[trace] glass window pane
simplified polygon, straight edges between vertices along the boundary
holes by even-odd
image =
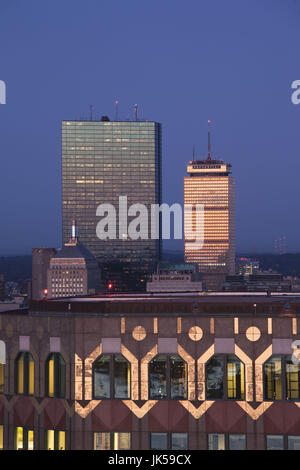
[[[95,361],[94,366],[94,398],[110,398],[110,355],[102,355]]]
[[[114,433],[114,450],[129,450],[130,448],[130,433],[127,433],[123,432],[121,433]]]
[[[47,450],[55,450],[55,434],[54,430],[49,430],[46,432],[47,438]]]
[[[230,434],[229,437],[229,449],[232,450],[246,450],[246,436],[241,434]]]
[[[223,399],[223,380],[224,366],[224,362],[223,358],[218,356],[214,356],[206,365],[206,383],[207,399]]]
[[[111,449],[110,440],[110,433],[106,433],[96,432],[94,434],[94,450],[109,450]]]
[[[284,439],[282,435],[267,435],[267,450],[283,450],[284,448]]]
[[[209,434],[208,437],[208,449],[211,450],[225,450],[225,435],[223,434]]]
[[[163,399],[167,398],[166,379],[166,355],[158,355],[150,362],[149,367],[149,380],[150,394],[150,398],[155,399]]]
[[[239,359],[234,356],[228,356],[227,361],[227,397],[230,399],[244,399],[244,393],[245,389],[244,382],[244,365]]]
[[[28,430],[28,450],[34,450],[34,431],[32,430]]]
[[[21,353],[18,358],[17,363],[17,371],[18,375],[17,380],[17,393],[19,394],[23,394],[24,392],[24,357],[23,353]]]
[[[188,448],[188,434],[186,433],[172,433],[172,450],[187,450]]]
[[[54,395],[54,358],[52,354],[48,362],[48,395],[51,397],[55,396]]]
[[[288,436],[288,450],[300,450],[300,436]]]
[[[282,398],[281,370],[281,357],[272,357],[264,366],[264,380],[265,398],[272,400],[281,400]]]
[[[65,432],[63,431],[58,431],[58,450],[65,450]]]
[[[130,398],[130,364],[124,357],[120,355],[116,355],[114,358],[114,398]]]
[[[31,395],[35,394],[34,393],[34,363],[33,359],[31,355],[29,355],[28,372],[29,375],[28,380],[28,393]]]
[[[21,427],[17,427],[15,431],[15,448],[16,450],[20,450],[23,449],[23,428]]]
[[[59,371],[58,369],[59,379],[59,388],[58,393],[59,397],[65,397],[66,377],[66,367],[65,362],[62,356],[59,353],[58,359],[58,363]]]
[[[151,449],[154,450],[167,450],[167,433],[151,433]]]
[[[187,399],[187,365],[180,356],[176,355],[170,355],[170,367],[171,389],[171,399]]]
[[[299,371],[300,373],[300,368],[299,364],[293,364],[291,357],[287,357],[289,358],[286,358],[286,383],[287,395],[287,399],[299,399],[300,397],[300,390],[299,386],[300,376]]]

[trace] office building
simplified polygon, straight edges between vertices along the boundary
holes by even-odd
[[[223,288],[224,291],[239,292],[243,291],[246,292],[292,292],[292,280],[283,276],[283,275],[277,273],[263,272],[259,272],[261,273],[250,275],[240,275],[226,276],[226,279]]]
[[[47,275],[47,298],[55,298],[73,296],[80,296],[98,293],[101,291],[101,280],[99,264],[95,257],[87,250],[85,246],[80,243],[76,233],[77,232],[75,220],[72,221],[72,232],[70,240],[51,258]]]
[[[226,275],[235,274],[235,246],[234,223],[234,180],[231,174],[231,165],[226,163],[222,160],[212,158],[210,147],[210,133],[209,131],[208,156],[205,160],[190,161],[187,166],[187,172],[189,176],[184,178],[184,206],[188,205],[194,209],[198,203],[204,205],[204,226],[197,223],[195,212],[187,219],[185,214],[185,262],[198,263],[199,271],[203,276],[203,280],[208,290],[221,290]],[[199,242],[202,238],[203,243]]]
[[[69,227],[74,216],[78,223],[80,241],[102,264],[104,278],[108,279],[121,270],[120,263],[127,268],[134,265],[143,266],[156,263],[160,256],[160,240],[150,239],[131,240],[125,227],[119,228],[119,196],[127,196],[127,206],[137,203],[146,205],[149,213],[151,204],[160,204],[161,196],[161,127],[159,123],[142,121],[111,121],[105,115],[101,120],[81,121],[62,121],[62,198],[63,242],[67,243]],[[101,204],[112,204],[116,210],[117,222],[116,238],[103,240],[97,237],[96,228],[102,217],[96,215],[97,207]],[[135,217],[128,217],[128,222]]]
[[[0,350],[0,447],[7,449],[123,449],[142,450],[146,449],[201,450],[211,449],[250,450],[279,449],[300,449],[300,375],[298,342],[300,329],[300,297],[295,295],[221,294],[198,295],[181,293],[163,296],[147,294],[33,301],[29,309],[1,313]]]
[[[260,265],[259,261],[256,260],[251,258],[243,257],[237,257],[236,260],[236,274],[241,275],[254,275],[259,273],[260,271]]]
[[[45,289],[47,289],[47,273],[49,266],[51,258],[55,255],[56,252],[55,248],[32,248],[32,272],[31,295],[31,299],[36,300],[42,299],[45,295]]]

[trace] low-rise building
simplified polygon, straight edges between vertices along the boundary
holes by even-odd
[[[152,293],[167,292],[171,293],[182,292],[201,292],[203,287],[199,276],[197,264],[185,263],[164,268],[158,267],[156,274],[152,274],[152,280],[147,283],[146,291]]]
[[[96,259],[85,246],[80,243],[76,234],[76,228],[75,221],[73,221],[72,231],[72,235],[68,243],[52,257],[50,261],[47,273],[47,298],[53,298],[86,295],[98,293],[101,291],[101,281],[99,265]]]

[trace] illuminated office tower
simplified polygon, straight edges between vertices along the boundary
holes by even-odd
[[[144,266],[147,272],[150,263],[156,263],[160,256],[161,241],[149,238],[133,240],[126,234],[119,236],[118,223],[119,196],[127,196],[128,209],[132,204],[138,203],[146,205],[149,215],[151,204],[161,204],[161,125],[155,122],[145,121],[110,121],[108,117],[104,116],[99,120],[62,121],[62,213],[63,243],[67,243],[71,221],[75,216],[79,229],[79,236],[82,243],[101,263],[104,278],[109,283],[114,283],[117,289],[128,290],[127,284],[120,286],[125,279],[132,280],[132,267],[137,266]],[[95,214],[98,205],[107,203],[115,206],[117,218],[117,239],[100,240],[97,236],[96,227],[101,218]],[[115,275],[108,272],[114,269]]]
[[[235,247],[234,224],[234,179],[231,175],[231,165],[226,163],[222,160],[212,159],[211,155],[210,132],[208,132],[208,157],[204,160],[190,161],[187,166],[187,172],[190,176],[184,178],[184,205],[191,205],[193,209],[199,204],[204,204],[204,228],[197,226],[194,214],[185,221],[185,261],[197,263],[204,283],[208,290],[221,290],[226,275],[235,274]],[[204,231],[203,243],[196,242],[202,237],[197,231]]]

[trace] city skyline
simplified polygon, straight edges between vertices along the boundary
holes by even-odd
[[[292,45],[299,41],[299,8],[293,0],[283,3],[278,1],[246,2],[242,5],[235,0],[226,3],[215,0],[209,5],[193,1],[186,9],[181,2],[163,2],[158,19],[154,7],[133,2],[130,6],[117,2],[99,7],[93,0],[85,10],[79,2],[73,1],[71,10],[64,3],[57,14],[58,2],[42,6],[37,2],[1,2],[0,41],[3,60],[0,79],[6,82],[6,104],[0,105],[0,149],[2,160],[1,184],[3,204],[0,211],[2,223],[0,255],[29,254],[34,246],[62,246],[61,223],[60,123],[62,119],[89,117],[91,103],[96,119],[105,114],[114,119],[116,98],[120,119],[134,118],[134,104],[138,103],[140,117],[162,122],[162,160],[163,188],[162,201],[170,204],[183,202],[183,179],[187,162],[191,159],[194,145],[197,160],[205,155],[207,118],[212,120],[212,156],[232,162],[235,170],[236,190],[236,251],[249,253],[274,252],[274,241],[286,236],[286,252],[300,252],[298,243],[300,224],[290,213],[297,213],[298,198],[297,175],[299,169],[298,148],[299,107],[291,102],[291,85],[298,77],[298,68]],[[174,241],[163,244],[164,249],[183,251],[183,242]]]

